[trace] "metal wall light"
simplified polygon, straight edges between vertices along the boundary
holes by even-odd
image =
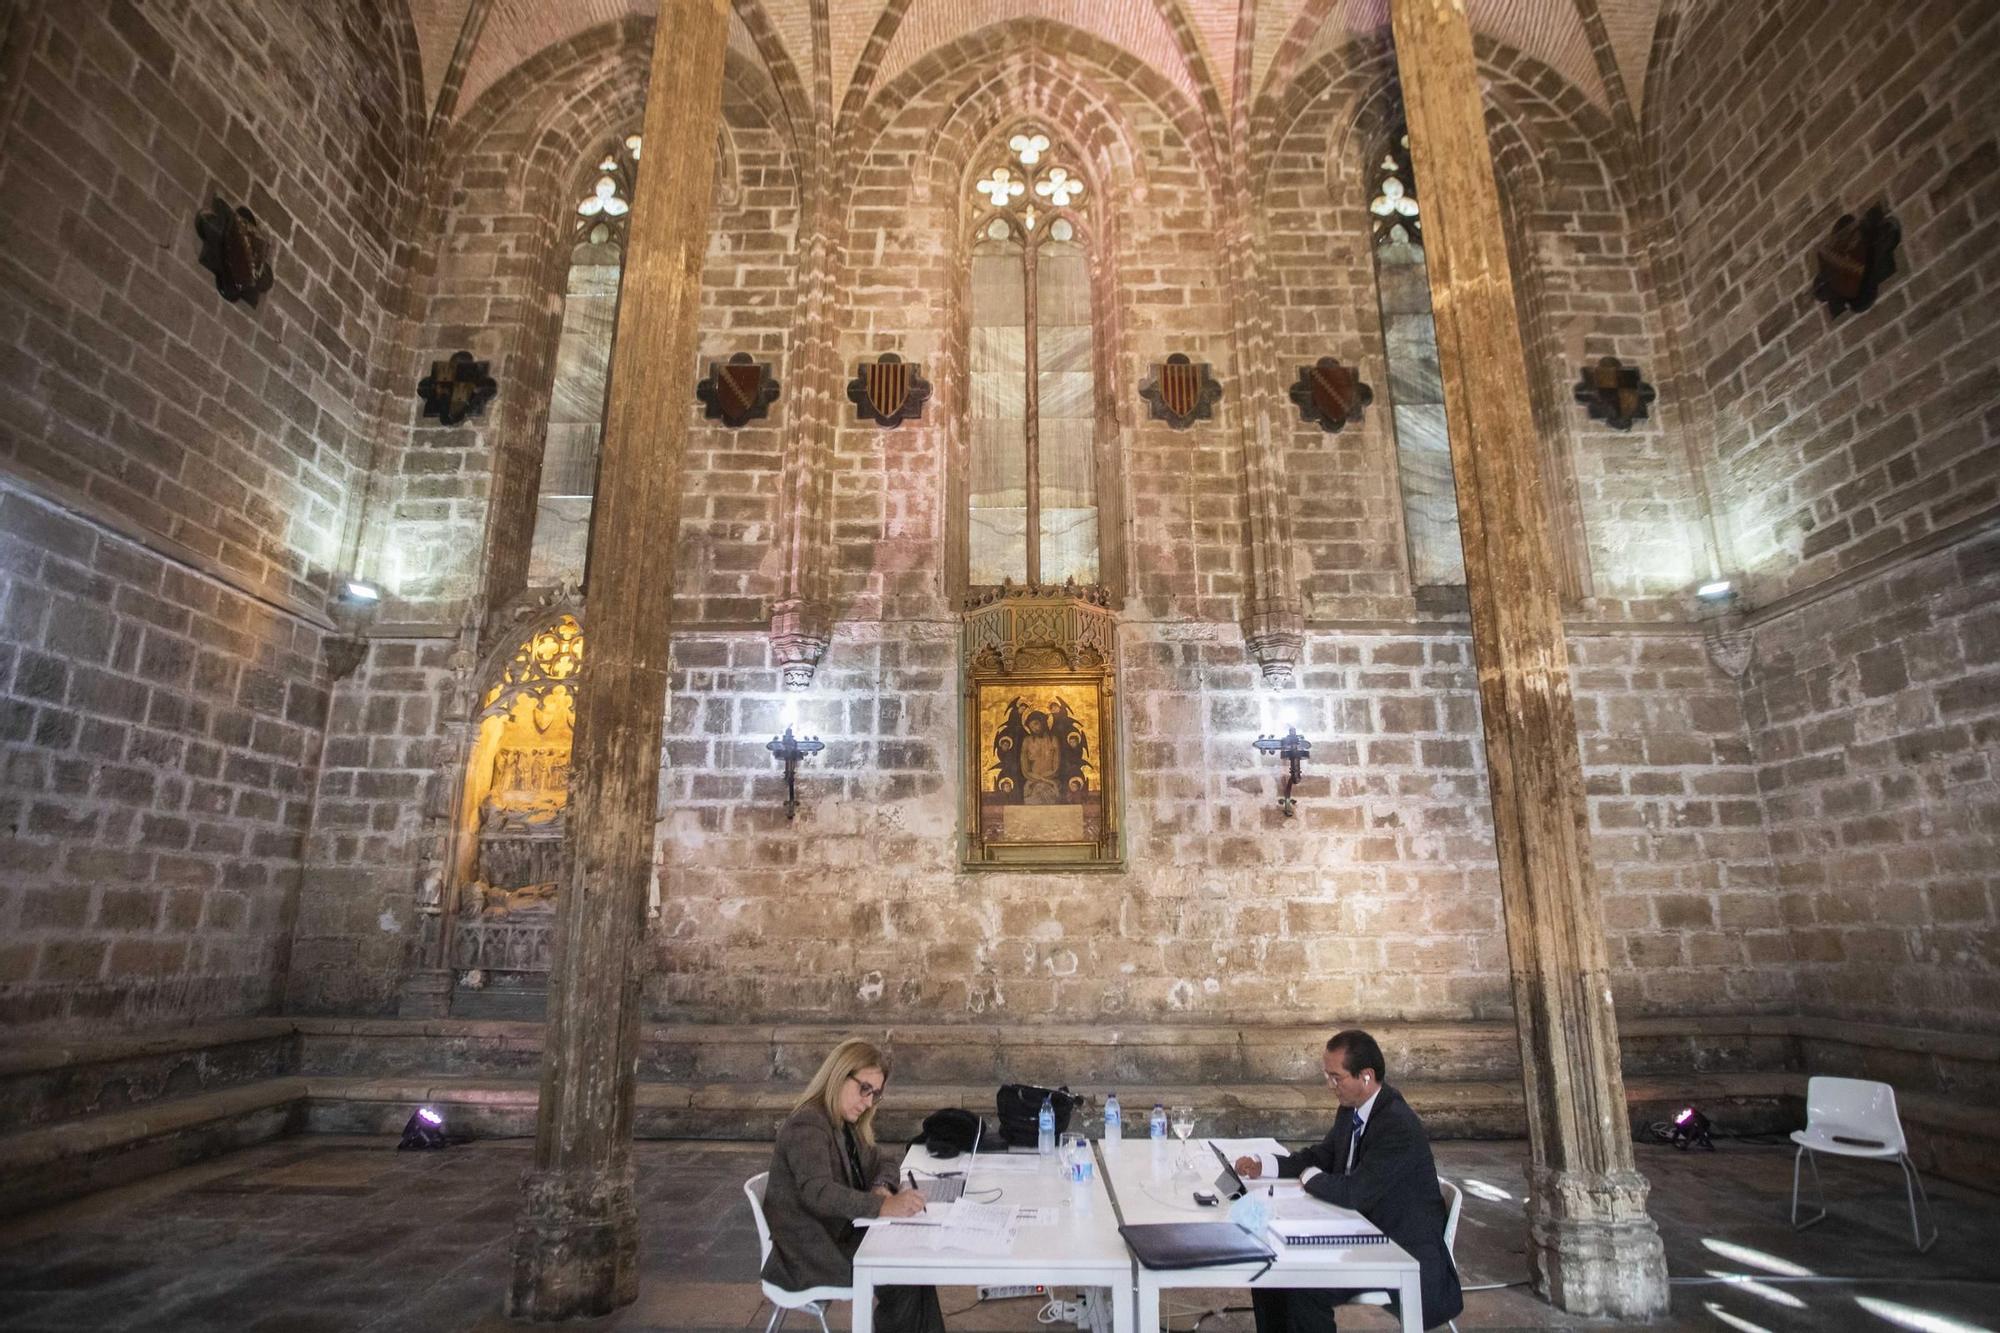
[[[794,820],[798,806],[796,794],[796,771],[801,760],[823,750],[826,746],[817,737],[797,738],[792,725],[788,719],[784,733],[768,742],[767,749],[777,761],[784,765],[787,796],[784,808],[788,820]]]
[[[1282,775],[1278,806],[1284,817],[1291,818],[1295,812],[1295,800],[1292,794],[1301,777],[1302,762],[1311,755],[1311,743],[1299,733],[1296,726],[1289,724],[1285,736],[1260,735],[1254,743],[1254,748],[1262,753],[1277,755],[1286,766],[1286,772]]]

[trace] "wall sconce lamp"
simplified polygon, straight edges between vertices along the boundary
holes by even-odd
[[[824,743],[814,736],[802,739],[795,737],[792,725],[788,722],[782,736],[773,738],[766,747],[776,760],[784,764],[787,795],[784,808],[788,820],[794,819],[798,805],[795,782],[797,766],[801,760],[824,749]]]
[[[1296,803],[1292,793],[1300,779],[1302,762],[1311,755],[1311,743],[1300,734],[1295,725],[1289,724],[1285,736],[1260,735],[1254,743],[1254,748],[1262,753],[1275,754],[1286,764],[1288,771],[1281,776],[1281,786],[1278,804],[1281,813],[1288,818],[1294,816]]]

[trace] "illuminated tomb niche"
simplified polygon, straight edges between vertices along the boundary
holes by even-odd
[[[585,644],[578,621],[566,615],[528,638],[506,662],[483,700],[462,799],[457,869],[461,890],[454,934],[453,966],[462,971],[545,974],[555,898],[562,875],[577,680]]]

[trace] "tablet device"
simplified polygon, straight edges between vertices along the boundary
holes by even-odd
[[[1214,1181],[1214,1191],[1223,1198],[1233,1200],[1247,1194],[1248,1190],[1229,1159],[1211,1139],[1208,1144],[1221,1165],[1221,1171]]]

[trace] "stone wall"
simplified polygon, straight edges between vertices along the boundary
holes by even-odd
[[[1800,1001],[1806,1012],[1843,1018],[1989,1030],[2000,1027],[2000,678],[2000,532],[1990,527],[1972,539],[1840,586],[1771,617],[1756,629],[1757,658],[1746,680],[1746,708],[1765,802],[1782,915],[1793,948]]]
[[[1989,349],[2000,333],[1990,241],[2000,234],[2000,156],[1990,116],[2000,64],[2000,12],[1934,0],[1888,7],[1851,0],[1791,0],[1767,6],[1670,5],[1657,40],[1644,124],[1685,286],[1682,328],[1695,392],[1688,427],[1711,456],[1725,555],[1756,645],[1744,701],[1801,1004],[1811,1013],[1989,1029],[2000,1020],[1994,937],[1995,849],[1992,520],[2000,501],[2000,372]],[[1816,249],[1838,217],[1882,204],[1903,227],[1895,270],[1870,310],[1833,315],[1812,297]]]
[[[269,1011],[279,1000],[328,694],[318,627],[0,480],[0,866],[0,1026],[159,1023]]]
[[[762,635],[682,635],[675,643],[659,920],[651,932],[653,1014],[687,1020],[1024,1021],[1284,1021],[1505,1016],[1511,1003],[1468,642],[1461,632],[1313,636],[1294,705],[1315,746],[1293,820],[1276,810],[1277,764],[1250,748],[1273,707],[1231,626],[1127,626],[1121,643],[1127,867],[1116,874],[961,870],[958,646],[949,622],[844,624],[799,721],[829,747],[802,769],[798,820],[785,820],[782,781],[762,743],[781,726],[777,676]],[[1697,638],[1659,632],[1582,637],[1573,646],[1596,858],[1621,1008],[1631,1013],[1780,1012],[1791,1006],[1790,953],[1773,893],[1756,783],[1733,682],[1710,668]]]
[[[1992,91],[2000,73],[2000,11],[1942,0],[1882,6],[1863,0],[1789,0],[1774,5],[1696,5],[1660,36],[1671,52],[1647,99],[1647,135],[1657,150],[1673,234],[1688,275],[1687,340],[1700,394],[1695,423],[1708,436],[1736,564],[1752,604],[1763,605],[1986,513],[2000,503],[1999,367],[1988,350],[2000,337],[1992,248],[2000,232],[2000,147],[1993,136]],[[1903,226],[1895,271],[1871,310],[1832,317],[1812,296],[1816,248],[1840,216],[1883,204]]]
[[[0,36],[0,359],[0,716],[0,862],[0,1005],[9,1024],[178,1022],[271,1010],[280,1000],[328,698],[325,599],[342,567],[376,433],[370,379],[419,108],[412,34],[386,7],[354,0],[304,6],[112,1],[78,4],[12,4]],[[225,302],[199,261],[195,217],[215,196],[253,209],[273,242],[275,283],[255,306]]]

